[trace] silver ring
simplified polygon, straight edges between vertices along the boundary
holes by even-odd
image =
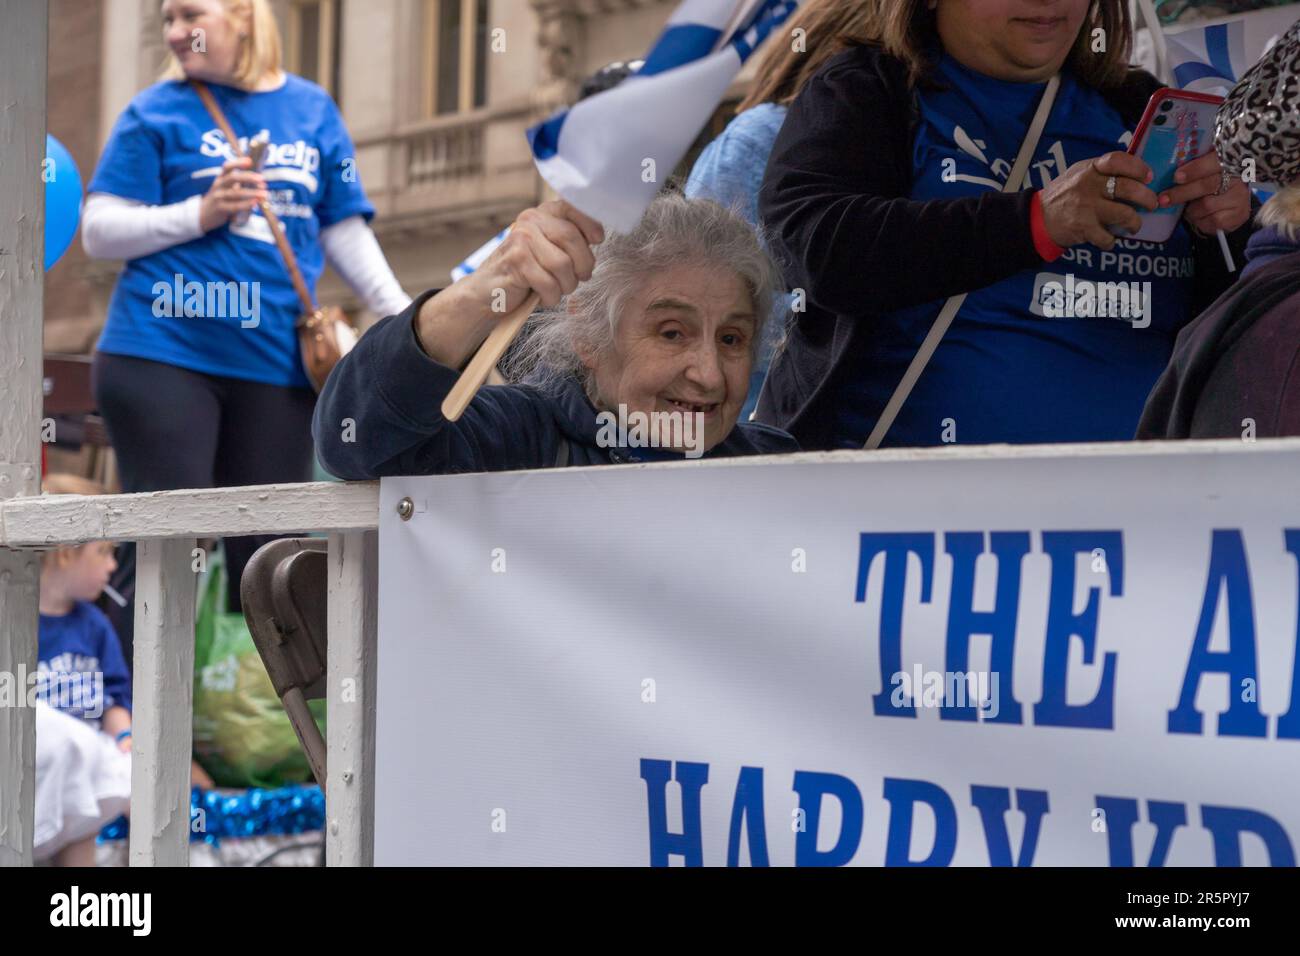
[[[1114,201],[1116,192],[1117,181],[1117,177],[1112,175],[1108,177],[1105,186],[1106,195],[1109,200]]]
[[[1233,178],[1232,174],[1224,168],[1221,172],[1221,180],[1219,188],[1216,190],[1215,195],[1223,195],[1228,189]]]

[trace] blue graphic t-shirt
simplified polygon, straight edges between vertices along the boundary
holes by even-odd
[[[1189,236],[1181,223],[1166,244],[1120,239],[1110,252],[1088,244],[1070,247],[1060,259],[971,292],[884,441],[887,447],[925,446],[943,443],[1024,443],[1131,439],[1150,389],[1168,361],[1178,329],[1187,322],[1193,264]],[[921,120],[914,142],[912,199],[951,199],[1002,189],[1045,86],[996,80],[971,71],[945,55],[938,66],[946,89],[920,92]],[[855,379],[837,388],[840,446],[860,448],[944,303],[936,301],[871,318],[871,345]],[[1026,188],[1041,189],[1076,162],[1128,147],[1132,133],[1102,95],[1066,74],[1031,165]]]
[[[98,348],[104,352],[154,360],[201,372],[283,386],[309,386],[301,364],[294,323],[302,311],[266,219],[256,209],[242,225],[232,221],[195,240],[128,262],[115,288]],[[272,206],[284,226],[308,287],[314,288],[325,263],[318,239],[320,230],[354,215],[374,216],[356,172],[353,144],[333,101],[321,87],[290,74],[280,88],[262,93],[208,85],[245,150],[249,139],[264,131],[270,140],[263,169]],[[172,204],[206,192],[232,153],[225,138],[189,84],[164,80],[139,93],[117,120],[87,192],[102,192],[152,205]]]
[[[118,637],[107,617],[95,606],[86,602],[76,602],[69,614],[57,616],[41,614],[39,618],[38,653],[38,693],[51,706],[79,717],[98,719],[109,708],[119,705],[131,711],[131,680]]]

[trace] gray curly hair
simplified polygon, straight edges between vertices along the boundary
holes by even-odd
[[[739,275],[750,292],[755,316],[754,355],[763,341],[779,281],[778,269],[760,242],[754,227],[737,212],[710,200],[687,198],[679,193],[667,192],[655,198],[636,227],[628,233],[610,233],[595,251],[596,263],[592,277],[550,309],[533,313],[523,331],[520,343],[508,357],[502,371],[509,380],[554,389],[569,377],[577,377],[591,395],[593,374],[577,353],[580,342],[598,356],[614,349],[615,333],[623,306],[647,278],[680,264],[710,265]]]

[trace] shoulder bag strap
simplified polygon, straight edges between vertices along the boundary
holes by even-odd
[[[864,447],[869,450],[879,447],[965,300],[967,292],[950,297],[945,303],[882,413]],[[1059,85],[1059,75],[1054,75],[1046,86],[1011,171],[1002,189],[1004,193],[1016,192],[1020,189],[1054,102]]]
[[[282,223],[265,200],[260,205],[260,210],[267,221],[305,314],[310,315],[316,312],[317,307],[298,266],[295,255],[288,241]],[[226,117],[211,92],[203,82],[191,80],[191,84],[225,137],[236,157],[242,156],[238,141]]]

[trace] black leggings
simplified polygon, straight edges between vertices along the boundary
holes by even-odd
[[[316,395],[308,388],[283,387],[205,374],[154,361],[95,352],[93,368],[93,391],[116,455],[123,492],[139,492],[307,481],[312,477],[313,450],[310,429]],[[230,611],[240,611],[239,583],[244,567],[254,551],[274,536],[225,538]],[[126,597],[133,598],[135,565],[134,544],[120,546],[113,586]],[[124,608],[106,604],[130,662],[133,631],[133,600]]]

